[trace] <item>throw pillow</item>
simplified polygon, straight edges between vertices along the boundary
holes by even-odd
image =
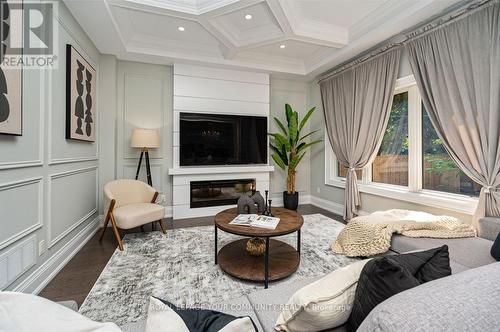
[[[276,330],[292,332],[295,331],[319,331],[336,327],[344,324],[349,317],[353,302],[357,283],[362,269],[369,260],[362,260],[354,263],[334,271],[326,275],[322,278],[312,283],[305,286],[296,292],[288,301],[278,318],[275,326]]]
[[[451,269],[449,263],[449,257],[448,248],[446,245],[441,247],[420,252],[414,252],[405,254],[388,256],[376,258],[367,263],[364,267],[361,273],[356,291],[352,312],[348,320],[347,331],[355,331],[373,308],[390,297],[405,290],[418,286],[425,282],[451,275]]]
[[[35,295],[13,292],[0,292],[0,331],[28,331],[51,332],[65,332],[69,331],[82,332],[120,332],[121,330],[113,323],[103,323],[94,321],[66,307],[41,297]]]
[[[182,308],[177,307],[169,302],[154,297],[150,297],[150,302],[145,332],[173,331],[182,332],[257,332],[258,331],[250,317],[237,317],[219,312],[210,310]]]
[[[500,233],[499,233],[491,249],[491,255],[498,261],[500,261]]]
[[[451,269],[449,261],[449,252],[447,244],[440,247],[429,250],[413,252],[398,255],[388,256],[396,262],[407,268],[412,275],[416,277],[419,282],[423,283],[443,277],[451,275]]]

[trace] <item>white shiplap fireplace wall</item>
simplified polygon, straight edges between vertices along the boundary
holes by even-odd
[[[269,117],[269,104],[270,98],[269,75],[267,74],[179,64],[174,64],[174,91],[173,102],[174,106],[173,125],[173,167],[169,169],[169,174],[173,176],[173,218],[178,219],[213,215],[229,206],[224,206],[197,208],[190,208],[190,182],[195,181],[256,178],[258,191],[269,190],[269,173],[274,170],[274,166],[264,165],[220,166],[204,167],[179,167],[179,138],[180,116],[181,112],[262,116]]]

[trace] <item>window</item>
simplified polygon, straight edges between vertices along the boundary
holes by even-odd
[[[455,164],[446,151],[430,121],[428,115],[423,106],[421,98],[413,76],[409,76],[397,80],[389,121],[378,153],[372,164],[357,172],[359,182],[358,187],[360,191],[376,195],[453,210],[459,212],[472,214],[477,205],[477,200],[481,187],[464,174]],[[339,165],[331,149],[330,145],[326,143],[325,152],[325,184],[330,185],[344,187],[347,169]]]
[[[395,94],[389,120],[380,149],[372,165],[372,181],[377,182],[404,186],[408,186],[408,150],[409,146],[408,133],[408,92]]]
[[[422,105],[422,137],[423,159],[423,188],[426,189],[466,195],[473,196],[479,196],[481,186],[475,182],[462,172],[448,154],[444,147],[442,140],[438,136],[434,128],[426,111]]]

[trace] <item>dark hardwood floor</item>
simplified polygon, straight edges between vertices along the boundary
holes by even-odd
[[[38,295],[55,301],[74,300],[81,305],[117,247],[116,242],[113,236],[111,229],[107,229],[103,241],[99,243],[99,238],[101,234],[100,229],[92,238],[70,261]],[[164,219],[163,223],[169,229],[213,225],[213,217],[198,218],[177,220],[172,220],[172,218]],[[320,213],[333,219],[342,221],[342,217],[325,210],[312,205],[300,205],[298,211],[301,215]],[[140,232],[139,228],[127,231],[126,233]],[[146,225],[144,231],[151,231],[151,225]],[[122,230],[122,235],[125,234]]]

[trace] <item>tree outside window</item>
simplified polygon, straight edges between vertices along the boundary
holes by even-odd
[[[387,128],[382,141],[381,146],[372,166],[372,181],[377,182],[404,186],[408,186],[408,150],[409,146],[408,131],[408,91],[394,95],[393,102]]]
[[[426,189],[466,195],[473,196],[478,196],[481,189],[480,185],[476,183],[465,174],[458,167],[448,154],[441,139],[438,136],[432,124],[428,115],[422,105],[422,130],[423,168],[423,188]]]

